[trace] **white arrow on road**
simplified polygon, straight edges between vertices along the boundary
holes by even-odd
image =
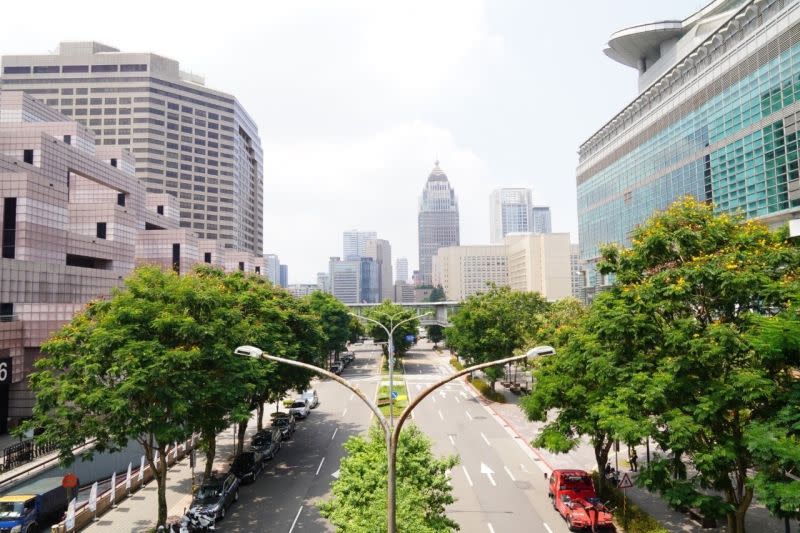
[[[445,398],[446,397],[446,393],[445,392],[440,390],[439,393],[442,398]]]
[[[494,487],[495,485],[496,487],[496,483],[493,477],[494,473],[494,471],[489,467],[483,463],[481,463],[480,472],[481,474],[485,474]]]
[[[340,475],[340,471],[338,468],[334,473],[330,474],[336,479],[338,479]]]

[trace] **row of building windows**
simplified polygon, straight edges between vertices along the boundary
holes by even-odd
[[[3,74],[32,74],[75,73],[98,72],[108,73],[109,72],[147,72],[147,64],[101,64],[99,65],[67,65],[61,66],[57,65],[29,66],[7,66],[3,68]]]

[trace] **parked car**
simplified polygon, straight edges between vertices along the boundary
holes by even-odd
[[[567,522],[571,531],[590,530],[594,531],[604,529],[613,530],[613,515],[597,496],[591,478],[587,472],[580,470],[573,470],[557,469],[552,471],[549,481],[548,494],[552,501],[553,506]]]
[[[355,356],[353,352],[343,352],[345,353],[341,354],[340,359],[345,365],[347,365],[355,359]]]
[[[341,374],[341,373],[343,369],[343,364],[339,362],[335,362],[331,364],[331,369],[330,367],[331,372],[332,372],[337,375]]]
[[[273,413],[272,418],[272,427],[278,428],[281,432],[281,440],[287,440],[293,434],[296,429],[296,421],[294,415],[286,413],[280,412],[278,413]]]
[[[262,454],[263,460],[273,459],[282,445],[282,432],[280,428],[276,427],[270,427],[257,432],[253,437],[251,443],[251,449],[257,451]]]
[[[240,478],[243,483],[252,483],[260,475],[264,468],[263,462],[264,460],[264,455],[259,449],[251,448],[251,450],[242,452],[235,457],[233,463],[231,464],[230,471]]]
[[[312,409],[316,408],[319,404],[318,396],[316,390],[312,389],[308,389],[302,393],[301,397],[309,403],[309,408]]]
[[[214,475],[203,483],[193,499],[190,508],[190,512],[200,513],[209,516],[213,517],[215,521],[223,519],[228,508],[239,499],[239,493],[240,479],[232,472]]]
[[[292,404],[288,411],[292,414],[297,418],[305,418],[309,415],[310,411],[307,401],[301,398],[297,398]]]

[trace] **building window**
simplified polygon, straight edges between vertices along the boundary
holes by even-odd
[[[260,268],[260,266],[255,266],[255,272],[256,274],[260,274],[261,273]]]
[[[33,66],[33,74],[46,73],[60,73],[60,66]]]
[[[239,269],[240,271],[244,271],[245,264],[243,263],[245,262],[239,262]]]
[[[117,72],[119,68],[118,65],[91,65],[91,72]]]
[[[97,225],[96,232],[97,238],[104,239],[106,239],[106,222],[98,222]]]
[[[157,214],[162,215],[164,214],[164,206],[162,205],[158,205],[156,209],[157,213]]]
[[[120,66],[122,72],[142,72],[147,71],[147,64],[124,64]]]
[[[110,163],[112,167],[117,167],[117,159],[115,158],[111,158]]]
[[[62,68],[62,73],[75,73],[88,72],[89,70],[87,65],[64,65]],[[79,92],[76,94],[87,94]]]
[[[210,264],[212,261],[212,256],[211,252],[205,252],[204,257],[204,262]]]
[[[15,256],[15,241],[16,219],[16,213],[17,197],[12,198],[4,198],[4,204],[2,234],[2,258],[13,259]]]
[[[13,303],[0,303],[0,322],[8,322],[12,320],[13,316]]]
[[[33,149],[25,149],[23,152],[23,162],[24,162],[28,164],[33,164],[34,154],[34,153]]]
[[[117,205],[124,207],[125,205],[125,197],[126,197],[125,193],[118,193],[117,196]]]
[[[3,74],[29,74],[31,71],[31,66],[20,66],[16,67],[8,66],[3,68]]]
[[[172,246],[172,265],[173,269],[176,273],[180,273],[180,244],[175,242]]]

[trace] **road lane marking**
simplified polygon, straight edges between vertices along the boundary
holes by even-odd
[[[495,533],[495,531],[491,523],[487,523],[490,533]]]
[[[438,413],[441,420],[445,420],[444,419],[443,415],[440,409],[438,412]]]
[[[332,440],[334,439],[338,431],[338,426],[334,431],[332,436],[331,439]]]
[[[551,529],[547,523],[543,523],[543,524],[546,529],[548,533],[553,533],[552,529]]]
[[[301,506],[297,513],[293,522],[290,528],[289,533],[292,533],[295,527],[300,515],[302,511],[302,506]]]
[[[466,478],[470,486],[470,487],[474,486],[472,481],[467,471],[466,467],[462,465],[462,468]]]
[[[506,472],[509,476],[511,478],[512,482],[516,482],[516,480],[514,476],[510,470],[507,466],[504,466],[504,468]]]
[[[435,395],[431,395],[430,397],[434,403],[436,402],[436,398]]]
[[[523,463],[520,463],[520,466],[523,471],[523,472],[528,473],[527,469],[526,468]]]
[[[472,422],[473,418],[469,412],[470,411],[465,411],[466,414],[468,418],[469,418]]]
[[[316,477],[319,473],[321,469],[325,459],[325,457],[322,457],[321,461],[316,471],[315,475]]]
[[[494,473],[494,471],[484,463],[481,463],[480,472],[481,474],[485,474],[494,487],[495,485],[496,487],[496,483],[493,477]]]
[[[450,441],[453,446],[455,446],[455,442],[453,437],[452,435],[448,435]]]
[[[491,446],[491,444],[485,435],[482,432],[480,433],[482,438],[488,446]]]
[[[458,396],[453,397],[455,398],[456,403],[460,403],[460,401],[458,397]]]
[[[466,399],[467,399],[467,395],[464,391],[460,391],[460,394]]]
[[[342,414],[342,416],[343,418],[346,414],[348,409],[346,408],[345,408]]]
[[[349,396],[349,401],[353,400],[354,396],[354,393],[351,393],[350,398]]]

